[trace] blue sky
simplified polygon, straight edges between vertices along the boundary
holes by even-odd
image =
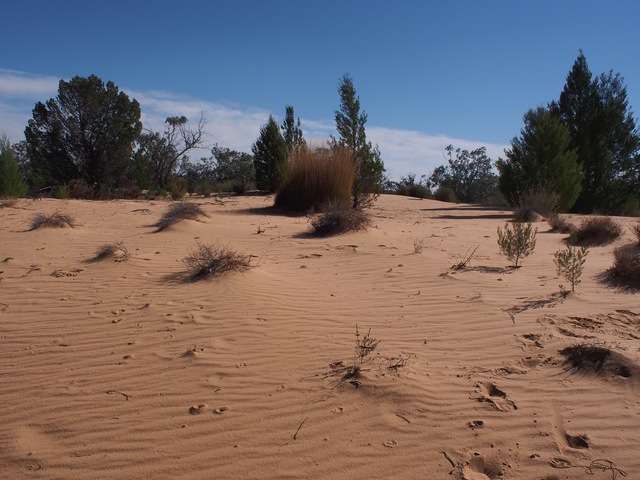
[[[248,150],[267,114],[281,115],[285,104],[294,104],[308,136],[319,139],[331,134],[338,78],[346,71],[352,75],[369,118],[370,138],[379,144],[393,177],[407,172],[428,173],[443,159],[442,147],[451,141],[467,148],[484,143],[495,158],[521,127],[521,116],[527,109],[556,98],[579,48],[583,49],[594,73],[614,69],[624,75],[634,111],[640,110],[640,63],[638,59],[640,1],[625,0],[613,2],[577,1],[461,1],[457,2],[391,1],[172,1],[104,2],[38,0],[3,4],[0,20],[0,130],[18,139],[34,102],[54,96],[57,79],[93,73],[114,81],[141,101],[146,126],[159,129],[164,116],[180,112],[193,117],[203,110],[208,121],[208,141]]]

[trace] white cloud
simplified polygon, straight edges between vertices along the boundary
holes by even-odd
[[[265,110],[234,107],[164,91],[135,91],[127,90],[128,94],[136,98],[141,104],[145,129],[162,130],[165,117],[173,115],[183,115],[196,122],[202,112],[206,122],[206,139],[207,147],[216,143],[238,150],[249,152],[261,126],[268,120],[269,112]],[[469,149],[484,145],[491,157],[495,159],[502,154],[504,146],[485,142],[450,137],[443,134],[434,135],[412,130],[378,127],[372,125],[367,129],[370,140],[379,146],[390,178],[398,178],[407,173],[427,174],[444,161],[443,150],[449,144]],[[57,89],[58,78],[51,76],[35,75],[9,70],[0,70],[0,130],[15,140],[20,139],[34,102],[45,100],[54,95]],[[302,118],[302,126],[306,136],[315,144],[320,143],[334,132],[333,125],[329,122]]]

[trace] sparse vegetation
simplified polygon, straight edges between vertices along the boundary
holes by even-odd
[[[520,260],[532,254],[535,249],[537,229],[534,229],[530,223],[515,223],[511,225],[507,224],[502,228],[498,227],[497,232],[498,237],[497,241],[501,251],[513,264],[515,268],[519,268]]]
[[[338,362],[336,372],[341,375],[341,380],[349,383],[357,387],[360,385],[360,380],[363,368],[371,360],[371,356],[378,346],[380,341],[371,335],[371,329],[364,335],[361,334],[356,323],[355,336],[355,342],[353,358],[351,364],[345,366],[342,362]]]
[[[568,246],[567,248],[555,252],[554,256],[554,260],[557,269],[557,273],[565,278],[570,283],[572,292],[575,292],[575,286],[581,282],[581,278],[588,251],[585,247],[580,247],[580,248]]]
[[[201,216],[208,217],[207,215],[198,204],[189,202],[178,202],[170,205],[168,209],[158,221],[152,226],[156,228],[156,232],[162,231],[183,220],[198,220]]]
[[[48,215],[47,214],[39,213],[35,215],[31,222],[30,230],[35,230],[41,228],[62,228],[69,227],[73,228],[75,224],[72,217],[66,214],[58,212]]]
[[[320,209],[328,204],[339,205],[345,207],[350,206],[354,177],[354,164],[350,150],[338,147],[330,149],[312,149],[302,146],[292,152],[286,180],[275,197],[275,207],[301,212]]]
[[[217,276],[224,273],[234,271],[242,271],[251,267],[250,256],[237,253],[229,248],[225,247],[210,245],[198,244],[196,249],[189,255],[183,259],[183,264],[187,267],[189,280],[194,281],[209,277]]]
[[[420,254],[423,252],[424,246],[424,239],[420,239],[416,238],[415,240],[414,238],[414,254]]]
[[[532,223],[536,222],[540,220],[540,215],[532,208],[523,206],[517,209],[514,213],[514,222],[527,223]]]
[[[458,259],[455,263],[451,265],[450,270],[457,271],[465,269],[475,255],[476,252],[479,247],[477,245],[476,247],[468,249],[465,254],[458,258]]]
[[[612,267],[609,271],[609,274],[616,283],[634,288],[640,288],[640,246],[631,244],[617,248],[614,252],[614,263]]]
[[[96,262],[104,260],[111,258],[116,262],[123,262],[128,260],[129,256],[129,252],[123,242],[120,241],[112,244],[106,244],[99,247],[94,256],[89,260],[92,262]]]
[[[572,232],[568,240],[571,245],[586,246],[600,246],[605,245],[617,239],[622,233],[622,228],[619,224],[608,217],[595,217],[584,220],[581,224],[579,228]]]
[[[371,222],[367,213],[361,209],[353,208],[344,208],[338,207],[329,207],[329,209],[312,220],[311,223],[313,230],[313,234],[317,236],[327,236],[340,234],[352,231],[357,231],[366,229]]]
[[[563,218],[558,214],[553,214],[547,220],[552,232],[557,233],[571,234],[576,230],[576,226],[569,222]]]

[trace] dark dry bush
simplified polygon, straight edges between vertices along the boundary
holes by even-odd
[[[56,212],[49,215],[39,213],[35,215],[31,222],[30,230],[34,230],[45,227],[52,228],[74,227],[74,222],[72,217],[66,214]]]
[[[111,258],[116,262],[123,262],[129,259],[129,253],[126,247],[123,242],[117,242],[113,244],[106,244],[98,248],[94,257],[89,260],[92,262],[96,262],[104,260]]]
[[[251,267],[250,256],[240,254],[228,248],[219,246],[198,244],[197,249],[182,260],[187,269],[190,280],[197,280],[213,276],[232,271],[242,271]]]
[[[635,236],[637,240],[638,245],[640,245],[640,222],[632,227],[631,228],[632,232]]]
[[[521,207],[514,212],[514,221],[522,223],[531,223],[540,221],[540,216],[533,208],[527,207]]]
[[[576,226],[561,217],[557,213],[548,218],[548,223],[551,229],[551,232],[555,232],[559,233],[570,234],[576,230]]]
[[[594,217],[584,220],[581,224],[568,238],[568,242],[573,245],[584,246],[600,246],[605,245],[617,239],[622,234],[622,227],[617,223],[608,217]]]
[[[632,244],[617,248],[614,252],[614,263],[609,272],[610,275],[617,283],[636,288],[640,287],[640,247]]]
[[[332,208],[316,217],[311,223],[313,230],[313,234],[317,236],[326,236],[339,234],[353,231],[357,231],[366,229],[370,223],[370,219],[366,212],[360,209],[348,208]]]
[[[209,217],[198,204],[187,202],[178,202],[170,205],[166,212],[163,215],[158,222],[153,225],[156,229],[155,231],[158,232],[162,231],[179,222],[185,220],[197,220],[200,216]]]

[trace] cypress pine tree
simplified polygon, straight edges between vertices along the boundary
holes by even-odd
[[[275,120],[270,116],[268,122],[261,129],[258,138],[252,148],[254,156],[254,162],[257,188],[271,192],[275,192],[280,186],[286,174],[287,164],[287,146],[278,126]]]
[[[500,173],[499,188],[512,205],[517,205],[524,194],[539,191],[550,191],[559,195],[561,209],[566,210],[571,208],[580,192],[582,177],[575,150],[571,146],[571,138],[567,129],[551,109],[539,107],[524,114],[524,125],[520,136],[512,140],[511,148],[505,151],[506,159],[498,159],[497,166]]]
[[[289,152],[297,148],[306,144],[301,127],[300,119],[298,118],[296,122],[293,106],[287,105],[285,111],[285,118],[281,126],[283,136]]]
[[[589,68],[584,54],[581,50],[568,75],[558,103],[553,105],[571,136],[571,145],[576,151],[578,160],[584,173],[583,188],[575,206],[576,210],[589,212],[595,209],[606,210],[619,210],[626,199],[636,195],[640,186],[640,139],[633,116],[629,108],[626,89],[620,75],[610,72],[594,78]]]
[[[367,141],[365,128],[368,118],[366,112],[360,110],[360,103],[352,79],[346,74],[340,81],[338,89],[340,100],[340,108],[335,113],[336,129],[340,138],[331,137],[331,144],[335,147],[339,146],[348,148],[352,153],[356,169],[353,190],[353,203],[354,207],[366,206],[372,199],[371,194],[379,194],[383,183],[384,165],[378,148]]]

